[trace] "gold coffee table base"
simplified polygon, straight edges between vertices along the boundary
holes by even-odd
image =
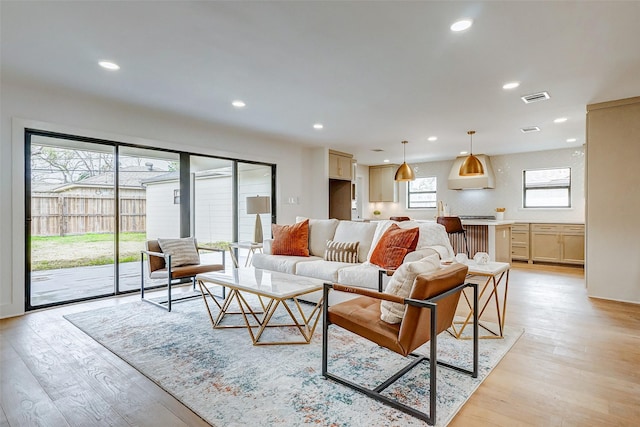
[[[238,328],[247,328],[254,346],[263,345],[282,345],[309,344],[317,326],[321,312],[322,298],[318,301],[308,315],[305,314],[297,298],[276,298],[252,292],[250,293],[258,296],[262,311],[254,309],[246,300],[240,291],[230,286],[225,286],[230,290],[222,304],[219,303],[202,280],[198,280],[201,291],[213,329]],[[276,328],[293,327],[297,328],[303,339],[298,341],[264,341],[260,340],[266,328]],[[293,323],[270,323],[276,310],[281,305],[285,308]],[[220,325],[225,315],[243,315],[244,325]],[[207,293],[220,310],[215,320],[206,297]],[[241,310],[234,312],[229,311],[231,303],[235,300]],[[293,309],[289,305],[288,301],[292,301],[296,304]],[[299,317],[294,314],[296,307]]]

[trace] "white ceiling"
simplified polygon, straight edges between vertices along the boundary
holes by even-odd
[[[640,1],[573,2],[552,2],[308,2],[144,2],[84,1],[13,2],[1,1],[1,75],[50,84],[115,100],[250,130],[311,146],[323,146],[353,153],[360,163],[376,164],[387,158],[394,162],[402,162],[402,140],[408,140],[407,161],[412,162],[451,159],[470,146],[466,130],[475,129],[474,152],[492,155],[578,146],[585,142],[585,114],[586,104],[640,95]],[[548,90],[551,100],[525,106],[519,96]],[[462,33],[452,33],[448,27],[459,18],[473,18],[474,26]],[[106,71],[96,64],[105,58],[120,64],[120,71]],[[513,91],[502,90],[503,83],[516,80],[522,85]],[[539,125],[541,132],[523,135],[519,128]],[[229,104],[235,99],[245,100],[247,107],[238,111]],[[311,128],[316,121],[325,124],[322,131]],[[564,124],[552,123],[557,117],[568,117]],[[438,142],[427,142],[430,135],[438,135]]]

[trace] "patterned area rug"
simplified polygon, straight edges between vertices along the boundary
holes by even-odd
[[[427,425],[422,421],[380,403],[346,387],[324,379],[321,375],[322,326],[320,322],[310,345],[253,346],[247,329],[212,329],[202,298],[176,303],[170,313],[144,302],[137,302],[64,316],[69,321],[166,390],[214,426],[244,426],[249,425],[290,426],[308,424],[331,426],[404,426]],[[376,385],[406,364],[408,360],[343,330],[330,328],[329,371],[368,386]],[[504,340],[480,340],[479,378],[475,379],[443,367],[438,368],[437,426],[446,425],[522,334],[523,330],[507,328]],[[428,412],[429,369],[424,362],[388,389],[388,393]],[[438,338],[438,359],[471,367],[472,341],[457,340],[445,331]],[[268,339],[280,339],[295,332],[284,328],[268,329]],[[240,316],[228,316],[232,324],[242,320]],[[416,351],[428,355],[428,344]]]

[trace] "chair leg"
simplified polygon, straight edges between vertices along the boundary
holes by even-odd
[[[463,238],[465,245],[467,257],[468,259],[470,256],[469,247],[466,234],[466,231],[463,231]]]

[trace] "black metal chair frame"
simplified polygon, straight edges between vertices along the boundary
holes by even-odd
[[[196,275],[178,278],[174,280],[171,265],[171,254],[142,250],[141,255],[141,299],[147,302],[162,308],[170,312],[172,308],[172,303],[201,297],[200,294],[194,295],[190,295],[178,298],[172,299],[172,286],[190,282],[191,280],[194,293],[196,290]],[[158,289],[167,286],[167,301],[155,301],[145,298],[145,265],[144,267],[145,254],[149,257],[153,256],[157,257],[164,258],[167,271],[167,284],[150,287],[146,290]],[[220,252],[222,255],[222,265],[225,270],[225,250],[215,248],[197,247],[198,252],[201,250],[215,252]],[[226,288],[222,286],[222,293],[221,298],[225,299]]]
[[[323,293],[325,303],[323,307],[323,334],[322,357],[322,376],[362,393],[385,404],[425,421],[430,425],[434,425],[436,421],[436,404],[437,390],[436,365],[440,365],[472,376],[476,379],[478,375],[478,314],[476,309],[478,305],[478,286],[474,283],[464,283],[431,298],[424,300],[417,300],[408,298],[404,300],[405,305],[412,305],[430,310],[430,327],[431,331],[429,357],[413,352],[408,355],[416,358],[410,363],[373,389],[368,388],[328,372],[328,329],[329,325],[328,318],[328,292],[334,286],[330,283],[325,283]],[[473,311],[473,369],[469,370],[449,363],[437,360],[437,337],[436,333],[437,319],[437,301],[459,291],[463,291],[467,287],[473,287],[474,302]],[[383,395],[383,391],[400,378],[423,361],[429,362],[430,376],[429,399],[429,413],[423,412]]]

